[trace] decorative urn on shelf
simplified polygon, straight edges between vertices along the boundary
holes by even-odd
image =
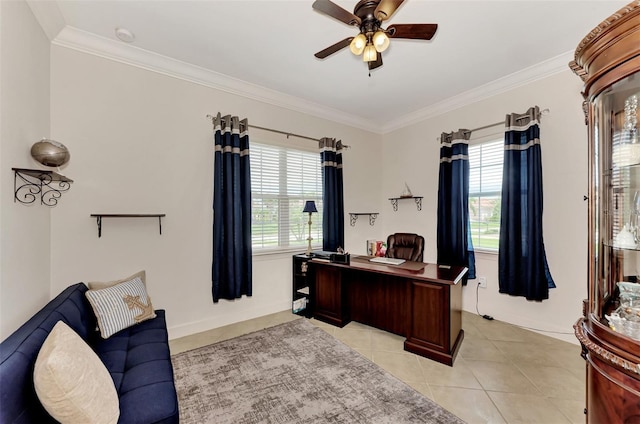
[[[70,157],[69,149],[61,143],[50,139],[43,138],[31,147],[31,156],[40,163],[46,166],[53,167],[58,167],[63,165],[69,161]]]

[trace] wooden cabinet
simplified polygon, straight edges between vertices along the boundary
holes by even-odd
[[[583,303],[583,315],[573,327],[582,347],[582,354],[586,361],[586,405],[587,423],[623,423],[640,422],[640,335],[627,332],[613,314],[625,315],[625,307],[621,310],[619,282],[640,283],[640,135],[638,125],[640,118],[638,103],[640,99],[640,1],[634,1],[604,21],[581,41],[576,50],[575,59],[569,66],[584,82],[584,108],[588,125],[589,157],[588,299]]]

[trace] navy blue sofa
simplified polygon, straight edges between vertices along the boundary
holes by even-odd
[[[156,310],[157,317],[116,333],[105,341],[96,330],[95,315],[85,295],[87,288],[82,282],[67,288],[0,344],[0,424],[57,423],[42,406],[35,392],[33,381],[34,364],[41,346],[56,322],[62,320],[79,334],[94,350],[106,366],[113,379],[119,397],[120,407],[119,423],[151,424],[155,423],[170,424],[179,422],[178,405],[168,342],[168,337],[164,310]]]

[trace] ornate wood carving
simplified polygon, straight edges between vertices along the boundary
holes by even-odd
[[[608,18],[602,22],[587,35],[583,39],[575,50],[574,61],[569,62],[569,67],[584,81],[586,81],[587,73],[582,66],[578,64],[580,58],[586,46],[590,44],[599,36],[604,32],[612,25],[629,14],[635,9],[640,8],[640,0],[637,0],[625,6]]]
[[[594,342],[586,335],[584,333],[583,325],[584,319],[580,319],[573,327],[576,336],[584,348],[604,361],[623,369],[631,371],[636,374],[640,375],[640,365],[626,360],[599,345]]]

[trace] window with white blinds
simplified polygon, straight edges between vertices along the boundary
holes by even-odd
[[[498,251],[499,242],[501,198],[504,142],[502,139],[469,146],[470,183],[469,188],[469,214],[471,234],[474,249]]]
[[[306,200],[314,200],[318,211],[312,215],[312,247],[317,248],[322,246],[322,175],[319,152],[313,152],[272,145],[261,144],[253,142],[250,148],[252,204],[252,248],[254,252],[303,249],[307,246],[309,214],[302,212]]]

